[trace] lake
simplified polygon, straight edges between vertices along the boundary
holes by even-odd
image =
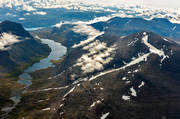
[[[66,54],[67,50],[67,48],[59,43],[49,39],[42,39],[38,37],[37,37],[43,44],[47,44],[51,50],[50,55],[49,53],[48,57],[44,58],[45,59],[40,60],[40,62],[35,63],[31,66],[24,70],[24,74],[23,72],[19,77],[18,83],[23,85],[25,86],[24,90],[20,94],[14,95],[14,96],[10,98],[14,103],[12,107],[6,107],[1,110],[5,112],[5,116],[9,114],[13,108],[15,108],[17,104],[21,101],[21,95],[22,93],[26,92],[26,91],[31,84],[32,86],[32,78],[28,73],[43,69],[45,69],[49,67],[53,67],[54,66],[51,61],[52,60],[59,60],[62,56]]]

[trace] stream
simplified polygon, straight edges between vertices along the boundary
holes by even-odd
[[[45,69],[49,67],[54,67],[54,66],[51,62],[51,60],[59,60],[62,56],[66,54],[67,48],[59,43],[49,39],[42,39],[38,37],[35,38],[38,38],[43,44],[47,44],[51,50],[50,55],[49,53],[48,57],[44,58],[45,59],[40,60],[40,62],[35,63],[31,66],[24,70],[24,74],[23,72],[19,77],[18,83],[24,85],[25,87],[23,91],[18,94],[13,95],[10,99],[10,101],[11,99],[14,103],[12,107],[6,107],[1,109],[3,110],[0,110],[5,112],[4,117],[5,117],[10,113],[8,112],[12,112],[10,111],[15,108],[17,104],[21,102],[21,95],[26,92],[26,91],[31,84],[32,86],[32,77],[28,74],[31,72],[37,71],[38,70]]]

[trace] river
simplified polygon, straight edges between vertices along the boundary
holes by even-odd
[[[24,70],[24,74],[23,72],[19,77],[18,83],[24,85],[25,87],[23,91],[19,94],[13,95],[14,96],[10,98],[14,103],[12,107],[6,107],[1,110],[5,112],[6,112],[4,117],[8,115],[11,110],[16,107],[17,104],[20,103],[21,99],[21,95],[27,90],[30,85],[32,85],[32,77],[28,74],[31,72],[33,72],[41,69],[45,69],[49,67],[53,67],[54,66],[51,61],[52,60],[59,60],[62,56],[66,54],[67,50],[67,48],[59,43],[49,39],[42,39],[38,37],[35,38],[38,38],[43,44],[47,44],[51,50],[50,55],[49,53],[48,57],[44,58],[45,59],[40,60],[40,62],[35,63],[31,66]]]

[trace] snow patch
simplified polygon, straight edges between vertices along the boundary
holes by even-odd
[[[131,95],[136,97],[137,95],[136,90],[132,87],[130,88],[131,94]]]
[[[124,69],[131,66],[139,63],[143,61],[147,61],[147,57],[152,53],[148,53],[146,54],[145,54],[141,56],[140,56],[137,58],[136,58],[130,62],[126,64],[125,65],[125,66],[119,68],[106,71],[100,73],[96,75],[91,77],[89,80],[90,81],[91,81],[97,78],[106,74],[108,74],[115,71],[120,71],[118,70]]]
[[[144,86],[146,84],[142,81],[140,85],[137,87],[140,88]]]
[[[122,80],[127,80],[127,78],[125,77],[123,77]]]
[[[33,91],[29,91],[29,93],[42,92],[53,90],[59,90],[68,88],[70,86],[64,86],[66,87],[61,87],[53,88],[49,88],[38,90]]]
[[[130,46],[134,46],[134,44],[140,39],[136,38],[136,39],[132,41],[127,45]]]
[[[173,50],[171,48],[170,54],[173,55]]]
[[[47,111],[51,109],[52,108],[44,108],[46,109],[42,109],[42,111]]]
[[[60,107],[64,106],[64,104],[60,104],[59,108],[62,108]]]
[[[156,48],[148,42],[148,36],[146,32],[144,32],[143,35],[144,35],[142,39],[143,43],[148,47],[150,52],[158,55],[161,57],[162,57],[161,62],[162,63],[165,59],[169,57],[170,56],[165,55],[164,51],[160,50]]]
[[[137,69],[132,72],[135,73],[136,73],[140,70]]]
[[[104,114],[99,118],[102,119],[106,119],[110,113],[109,112]]]
[[[68,95],[74,91],[75,87],[75,85],[70,91],[63,96],[64,99],[67,95]]]
[[[93,102],[90,106],[90,108],[97,106],[96,105],[101,103],[101,101],[99,100],[95,102]]]
[[[124,83],[128,84],[132,81],[127,81]]]
[[[122,99],[126,101],[129,100],[130,100],[130,96],[122,95]]]

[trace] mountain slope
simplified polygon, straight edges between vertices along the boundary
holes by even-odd
[[[56,118],[72,118],[76,119],[83,118],[90,118],[88,119],[100,118],[104,114],[108,114],[107,118],[115,119],[119,118],[126,119],[126,118],[133,119],[151,119],[166,118],[177,119],[180,117],[179,112],[179,102],[180,98],[179,93],[179,76],[180,70],[179,72],[180,65],[178,53],[180,52],[180,47],[175,43],[169,40],[165,40],[161,37],[153,33],[149,32],[142,32],[132,35],[128,36],[122,39],[111,40],[112,37],[107,38],[102,36],[104,42],[111,42],[115,43],[118,47],[115,54],[114,59],[112,60],[114,67],[105,67],[103,72],[91,75],[85,80],[82,83],[75,81],[74,85],[68,93],[64,97],[59,105],[61,104],[57,113]],[[63,74],[68,76],[70,73],[64,72],[58,77],[62,82],[63,77],[62,76]],[[71,73],[76,73],[73,66],[72,69],[69,69]],[[77,79],[80,81],[80,78]],[[124,64],[122,63],[124,60]]]
[[[48,47],[33,39],[33,37],[26,31],[24,29],[20,24],[8,21],[3,21],[5,22],[0,23],[0,72],[2,73],[6,73],[14,71],[18,66],[22,66],[33,61],[34,60],[46,55],[49,51],[49,49]]]
[[[24,96],[22,103],[18,105],[16,109],[10,114],[10,118],[30,117],[35,118],[39,117],[46,118],[55,118],[60,119],[65,118],[82,119],[86,118],[91,119],[102,118],[104,117],[114,119],[120,118],[125,119],[153,119],[151,118],[157,119],[162,118],[179,119],[180,95],[179,79],[180,75],[180,58],[178,54],[180,53],[180,46],[173,41],[162,37],[151,32],[147,32],[145,31],[137,33],[124,37],[114,36],[91,29],[93,31],[81,31],[91,34],[85,41],[75,44],[60,64],[53,69],[52,76],[47,79],[47,83],[41,85],[37,88],[30,89]],[[25,114],[21,116],[21,111],[25,112]]]

